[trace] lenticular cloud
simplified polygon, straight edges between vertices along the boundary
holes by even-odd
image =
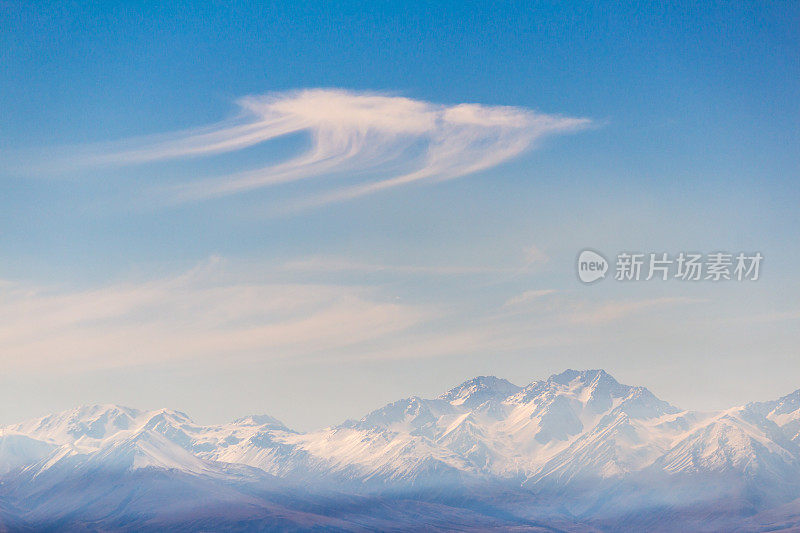
[[[489,168],[520,155],[545,136],[579,130],[590,125],[590,120],[543,114],[521,108],[472,104],[439,105],[402,97],[324,89],[314,89],[241,98],[237,103],[242,110],[236,118],[201,129],[180,132],[143,140],[95,159],[100,164],[132,164],[164,160],[194,158],[234,152],[290,134],[307,134],[310,141],[307,149],[288,159],[245,171],[207,177],[181,184],[175,192],[181,200],[198,200],[234,194],[301,180],[322,180],[312,196],[298,199],[300,205],[316,205],[349,199],[413,182],[452,179]],[[325,177],[343,177],[335,187],[324,187]]]

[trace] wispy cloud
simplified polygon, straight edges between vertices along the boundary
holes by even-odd
[[[687,307],[703,300],[676,296],[619,300],[599,299],[548,288],[526,290],[497,303],[481,301],[482,290],[463,290],[434,299],[404,290],[400,282],[383,283],[363,274],[388,272],[398,276],[431,276],[430,290],[436,292],[439,275],[498,273],[494,268],[459,266],[393,265],[316,256],[278,264],[229,261],[214,257],[180,274],[80,289],[58,289],[0,280],[0,366],[10,372],[21,370],[52,371],[136,365],[156,365],[172,360],[189,360],[198,364],[242,365],[254,360],[290,359],[309,364],[321,360],[365,360],[465,356],[470,354],[539,353],[544,349],[587,345],[619,336],[621,332],[637,332],[652,321],[653,314],[678,321]],[[347,274],[331,281],[330,272]]]
[[[527,265],[546,263],[550,260],[549,256],[537,246],[532,245],[524,250]]]
[[[233,119],[203,128],[125,142],[85,161],[91,164],[126,165],[175,159],[179,160],[234,152],[290,134],[306,133],[311,141],[308,149],[293,158],[242,172],[234,172],[183,183],[170,191],[173,200],[194,201],[229,195],[301,180],[335,177],[343,178],[345,183],[333,188],[322,188],[296,199],[294,207],[308,207],[350,199],[414,182],[448,180],[493,167],[520,155],[546,136],[576,131],[591,126],[591,120],[544,114],[521,108],[473,104],[441,105],[402,97],[327,89],[311,89],[242,98],[237,102],[241,112]]]
[[[504,305],[507,307],[526,304],[557,292],[555,289],[540,289],[536,290],[529,290],[508,299]]]
[[[702,299],[683,297],[659,297],[634,300],[611,301],[590,306],[581,304],[573,311],[567,314],[570,321],[576,323],[604,323],[618,320],[653,309],[678,305],[693,304],[706,302]]]
[[[0,362],[4,369],[97,367],[152,363],[173,359],[237,358],[252,356],[262,358],[297,357],[338,350],[398,333],[429,318],[432,310],[417,306],[397,303],[366,287],[325,284],[252,282],[230,279],[213,262],[179,275],[150,281],[123,283],[85,290],[56,290],[4,282],[0,287]]]
[[[269,265],[235,265],[216,257],[185,272],[155,279],[120,283],[79,290],[62,290],[0,280],[0,365],[8,371],[37,369],[51,371],[136,365],[153,365],[172,360],[191,360],[198,363],[218,361],[234,365],[257,359],[301,359],[306,362],[317,360],[380,359],[452,356],[480,353],[501,353],[583,342],[581,335],[595,339],[596,327],[649,310],[697,301],[685,298],[661,298],[631,301],[589,302],[562,297],[553,289],[528,290],[498,306],[480,306],[477,314],[464,314],[454,309],[451,300],[442,305],[407,302],[391,287],[286,279],[283,265],[270,272]],[[394,268],[402,275],[433,275],[478,272],[470,267],[385,267],[373,264],[343,264],[311,258],[294,262],[289,271],[314,274],[340,268],[361,273],[378,268]]]
[[[292,272],[308,272],[315,273],[334,272],[368,274],[387,273],[400,274],[446,276],[455,275],[492,274],[506,274],[519,272],[519,268],[505,267],[455,265],[393,264],[357,261],[335,256],[316,256],[297,260],[289,261],[283,265],[283,269]]]

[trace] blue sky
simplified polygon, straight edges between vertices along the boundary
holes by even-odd
[[[563,3],[441,4],[426,7],[403,3],[145,5],[127,3],[30,5],[4,1],[0,21],[0,288],[5,326],[0,332],[0,422],[95,401],[184,409],[202,421],[218,421],[255,411],[267,412],[301,429],[330,424],[409,393],[432,395],[476,374],[494,374],[522,384],[568,367],[603,367],[623,381],[645,385],[676,405],[718,407],[781,395],[799,387],[798,339],[800,147],[800,9],[793,3],[577,6]],[[606,252],[759,251],[766,257],[761,280],[750,284],[603,283],[584,287],[575,279],[574,256],[586,246]],[[258,130],[264,142],[248,142],[241,128]],[[415,178],[389,187],[385,181],[405,176]],[[214,142],[236,142],[235,149],[220,149]]]

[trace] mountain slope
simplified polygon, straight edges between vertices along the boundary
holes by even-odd
[[[800,497],[800,390],[776,400],[715,412],[683,411],[657,398],[646,388],[621,384],[603,370],[568,370],[522,387],[489,375],[471,379],[433,398],[408,397],[375,410],[358,419],[308,433],[296,432],[269,415],[254,415],[219,425],[198,425],[183,413],[166,409],[145,411],[114,405],[86,406],[0,428],[0,516],[19,525],[65,519],[72,508],[85,517],[129,516],[142,528],[146,505],[159,505],[151,496],[163,497],[175,515],[204,514],[191,502],[203,498],[257,521],[281,512],[289,524],[303,523],[326,524],[325,513],[297,511],[298,498],[279,502],[275,495],[292,493],[292,487],[306,486],[322,492],[362,494],[377,506],[382,494],[416,492],[429,504],[449,493],[480,507],[477,517],[490,515],[504,524],[526,524],[537,516],[561,527],[593,524],[652,528],[651,517],[677,513],[694,525],[698,519],[742,522],[747,516],[778,508]],[[625,521],[646,511],[649,518],[643,522]],[[442,509],[462,508],[457,498]],[[527,515],[533,496],[535,516]]]

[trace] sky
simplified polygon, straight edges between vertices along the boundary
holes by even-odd
[[[0,11],[0,424],[87,404],[104,403],[184,410],[200,423],[216,423],[253,413],[267,413],[302,431],[335,424],[411,394],[430,398],[475,375],[495,375],[523,385],[569,368],[604,368],[623,383],[646,386],[663,399],[683,408],[719,408],[782,396],[800,387],[800,283],[796,274],[800,256],[800,6],[796,3],[623,3],[584,5],[560,2],[322,3],[27,3],[3,0]],[[621,253],[758,252],[764,256],[758,281],[615,281],[614,259]],[[577,279],[576,256],[586,248],[601,252],[612,263],[607,278],[586,286]]]

